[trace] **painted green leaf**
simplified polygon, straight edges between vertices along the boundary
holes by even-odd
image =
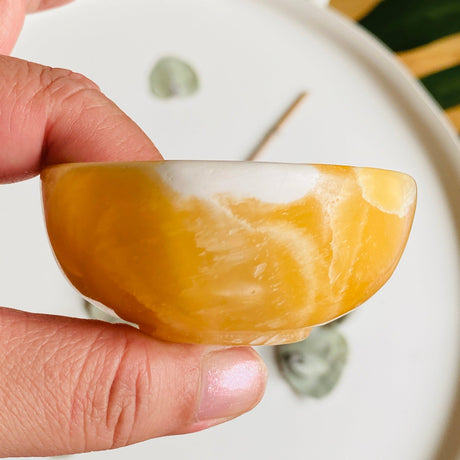
[[[176,57],[168,56],[160,59],[153,68],[150,74],[150,89],[154,95],[161,98],[184,97],[194,94],[199,89],[199,80],[197,75],[193,68],[186,62]]]
[[[308,338],[300,342],[279,346],[275,348],[277,362],[281,372],[287,381],[298,394],[318,398],[322,398],[330,393],[338,383],[347,360],[348,352],[347,342],[337,329],[333,327],[318,327],[313,330]]]
[[[117,323],[127,323],[116,316],[102,310],[84,299],[84,307],[87,314],[89,318],[114,324]]]
[[[435,40],[460,31],[460,0],[383,0],[380,4],[359,22],[366,28],[378,37],[395,52],[411,49],[431,42]]]

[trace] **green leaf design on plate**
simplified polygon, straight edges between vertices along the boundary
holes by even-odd
[[[275,348],[276,357],[279,368],[286,380],[298,394],[317,398],[321,398],[329,394],[336,386],[341,376],[348,357],[348,346],[345,339],[335,327],[318,327],[313,330],[308,338],[300,342],[279,346]]]
[[[83,305],[88,317],[92,319],[115,324],[119,323],[130,324],[119,318],[114,315],[104,311],[86,300],[83,300]]]
[[[161,98],[184,97],[194,94],[199,88],[199,79],[194,69],[186,62],[176,57],[168,56],[160,59],[153,68],[150,74],[150,89],[154,95]]]
[[[460,0],[383,0],[380,4],[359,22],[366,28],[373,33],[395,52],[411,49],[426,44],[435,40],[460,31]]]
[[[460,104],[460,65],[456,66],[428,76],[423,78],[420,80],[426,88],[435,98],[444,109],[446,109]]]

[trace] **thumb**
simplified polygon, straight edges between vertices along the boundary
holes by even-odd
[[[153,437],[197,431],[234,417],[252,408],[261,398],[265,382],[265,367],[255,352],[248,348],[221,348],[173,344],[156,341],[128,326],[43,315],[38,315],[2,308],[0,312],[0,341],[2,348],[0,359],[0,456],[48,456],[114,448],[145,440]]]

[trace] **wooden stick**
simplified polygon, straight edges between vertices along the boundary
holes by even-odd
[[[302,92],[293,102],[286,110],[276,122],[263,137],[260,141],[251,152],[247,158],[247,161],[251,161],[255,160],[260,157],[264,149],[272,138],[280,129],[288,119],[306,98],[308,94],[306,92]]]

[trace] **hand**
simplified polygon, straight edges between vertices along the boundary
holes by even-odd
[[[265,367],[255,352],[248,348],[226,348],[184,345],[160,342],[146,336],[131,327],[62,317],[32,314],[0,307],[0,456],[47,456],[114,448],[159,436],[197,431],[232,418],[252,408],[261,399],[266,379]],[[153,160],[162,158],[156,148],[139,128],[109,100],[103,95],[95,84],[84,77],[66,70],[49,68],[0,55],[0,184],[24,179],[38,174],[42,166],[60,162],[83,161]],[[0,49],[9,50],[15,40],[27,6],[34,9],[66,2],[41,1],[0,0],[0,18],[9,17],[12,22],[7,36],[1,23]]]

